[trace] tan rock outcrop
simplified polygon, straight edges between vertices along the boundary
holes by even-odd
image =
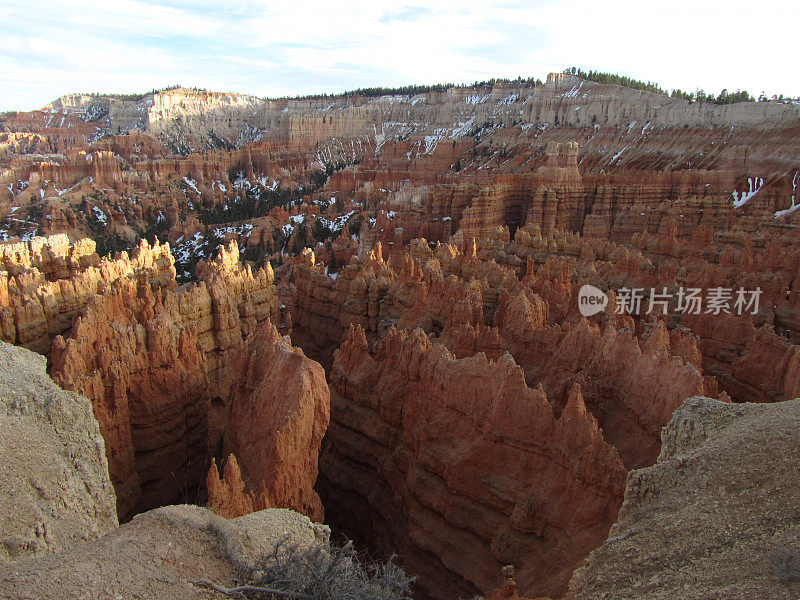
[[[725,403],[696,396],[686,401],[676,412],[663,434],[663,446],[657,465],[629,473],[623,506],[606,542],[591,554],[585,566],[576,572],[570,584],[570,598],[653,598],[680,597],[689,600],[709,597],[791,599],[797,595],[797,523],[794,496],[797,483],[797,447],[800,418],[800,401],[794,400],[766,405]]]
[[[304,516],[289,510],[271,509],[228,520],[196,505],[166,506],[138,515],[131,521],[109,532],[101,538],[57,554],[39,557],[17,564],[0,566],[0,595],[11,600],[30,598],[73,598],[88,597],[104,600],[123,598],[193,600],[208,599],[220,595],[199,582],[206,581],[233,587],[241,571],[251,570],[261,558],[268,555],[282,542],[305,548],[328,543],[327,532]]]
[[[0,490],[0,565],[36,556],[67,550],[99,537],[116,528],[117,524],[115,495],[109,476],[104,441],[88,400],[78,394],[59,389],[45,373],[45,358],[28,350],[0,342]]]

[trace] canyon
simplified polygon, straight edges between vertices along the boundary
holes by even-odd
[[[741,423],[752,422],[763,437],[784,431],[769,420],[795,419],[800,386],[800,199],[800,106],[776,101],[722,105],[684,100],[558,72],[541,84],[501,82],[407,95],[392,92],[274,100],[181,88],[130,97],[67,95],[36,112],[0,114],[0,341],[38,353],[57,386],[90,400],[117,512],[95,537],[123,523],[133,532],[174,504],[199,504],[232,521],[270,509],[292,509],[382,557],[393,555],[415,580],[415,597],[446,600],[512,590],[525,597],[578,598],[650,592],[655,574],[640,564],[616,583],[612,572],[641,542],[654,563],[690,560],[639,531],[675,527],[688,538],[711,523],[692,513],[695,525],[679,528],[680,511],[647,526],[659,494],[674,507],[706,464],[718,477],[722,504],[747,487],[738,471],[730,482],[721,458],[757,442]],[[588,285],[606,298],[605,309],[587,315],[581,300]],[[751,567],[777,598],[790,593],[759,564]],[[746,542],[766,554],[770,548],[747,531]],[[776,517],[774,545],[789,540]],[[692,289],[704,304],[693,311],[685,295]],[[191,523],[218,518],[188,511]],[[695,503],[718,501],[710,491]]]

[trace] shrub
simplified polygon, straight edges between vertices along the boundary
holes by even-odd
[[[393,562],[393,557],[385,562],[367,564],[358,556],[350,541],[343,546],[332,546],[317,544],[309,546],[296,544],[285,538],[252,567],[240,570],[239,577],[244,583],[238,587],[228,589],[215,585],[211,587],[228,595],[256,599],[289,598],[314,600],[411,600],[410,590],[413,579],[406,576],[402,569]]]

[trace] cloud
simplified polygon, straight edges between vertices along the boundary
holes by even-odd
[[[445,0],[427,5],[399,0],[340,0],[335,3],[307,0],[279,3],[269,0],[5,0],[0,27],[0,110],[32,109],[70,91],[144,91],[174,83],[267,96],[340,91],[357,87],[402,85],[411,83],[466,82],[494,77],[545,76],[547,72],[574,65],[657,81],[666,87],[718,91],[722,88],[800,95],[800,80],[790,75],[789,57],[794,55],[792,25],[800,14],[797,5],[775,0],[763,0],[757,6],[734,0],[721,9],[717,3],[678,0],[658,6],[627,0],[482,0]]]
[[[394,21],[399,21],[410,22],[415,21],[428,14],[431,14],[431,10],[423,7],[415,6],[409,6],[398,10],[389,11],[383,14],[378,21],[381,23],[390,23]]]

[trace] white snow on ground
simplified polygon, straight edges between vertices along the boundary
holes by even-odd
[[[617,158],[618,159],[627,148],[628,147],[625,147],[617,153],[611,158],[610,163],[614,162]]]
[[[230,233],[236,233],[238,236],[249,235],[251,230],[253,229],[253,225],[248,223],[245,223],[234,226],[220,227],[213,230],[214,235],[220,238],[225,238]]]
[[[579,83],[581,84],[575,86],[569,91],[563,94],[564,99],[565,98],[577,98],[579,94],[581,87],[582,89],[583,82]]]
[[[778,210],[775,214],[775,218],[779,218],[785,216],[794,212],[798,209],[800,209],[800,204],[793,204],[792,206],[786,209],[779,211]]]
[[[736,189],[732,193],[734,208],[739,208],[746,204],[749,200],[757,194],[764,185],[764,179],[760,177],[756,177],[752,178],[748,178],[748,191],[739,193]]]
[[[183,177],[183,180],[195,193],[200,194],[200,192],[197,187],[197,181],[193,179],[190,179],[186,177]]]
[[[425,147],[424,154],[431,154],[435,149],[438,143],[439,139],[436,135],[429,135],[424,137],[425,143]]]
[[[425,154],[430,154],[434,152],[439,142],[444,139],[450,139],[455,140],[465,135],[471,130],[474,125],[476,119],[474,116],[466,121],[459,122],[450,127],[438,128],[434,129],[433,134],[425,136]]]
[[[182,236],[177,239],[171,248],[176,263],[176,267],[184,277],[188,277],[192,274],[183,267],[189,264],[194,259],[208,259],[217,253],[217,247],[210,247],[202,232],[197,232],[185,241]],[[242,224],[214,228],[211,233],[218,239],[224,239],[229,234],[234,233],[240,237],[248,237],[253,228],[251,223],[240,223]],[[243,247],[240,242],[240,252],[243,252]]]
[[[634,127],[635,127],[637,123],[636,119],[629,124],[627,132],[629,134]]]
[[[796,204],[796,195],[797,187],[799,182],[800,171],[796,171],[793,177],[793,185],[792,202],[790,207],[786,209],[779,211],[775,212],[775,218],[779,218],[785,216],[794,212],[800,208],[800,204]]]
[[[642,131],[642,135],[646,134],[647,130],[652,127],[652,123],[653,122],[649,121],[643,126]]]
[[[304,223],[305,219],[305,215],[303,214],[301,215],[295,215],[290,217],[290,222],[283,226],[281,229],[284,235],[288,237],[294,232],[295,226]]]
[[[73,190],[79,185],[85,181],[81,180],[68,189],[62,190],[58,190],[58,188],[54,186],[58,195],[61,196]],[[88,183],[92,183],[93,181],[93,177],[89,177]]]
[[[328,265],[324,265],[324,274],[329,277],[335,281],[338,279],[339,273],[337,272],[332,272],[334,273],[329,272],[329,270]]]
[[[382,147],[385,142],[386,136],[386,131],[382,128],[381,133],[378,133],[376,125],[373,124],[374,135],[375,145],[376,143],[375,153],[376,157],[379,154]]]
[[[185,241],[182,241],[182,237],[178,239],[171,249],[176,262],[180,264],[187,263],[190,259],[192,257],[200,255],[200,248],[205,242],[204,237],[200,232],[196,232],[192,237]]]
[[[341,215],[332,220],[322,216],[318,217],[322,224],[329,228],[333,231],[339,231],[343,228],[346,223],[355,213],[354,210],[342,215]]]
[[[93,206],[92,211],[95,216],[100,223],[105,226],[107,223],[107,216],[98,206]]]
[[[247,179],[243,171],[239,171],[236,178],[232,183],[233,187],[240,190],[244,188],[250,188],[250,183]]]
[[[475,94],[477,95],[470,95],[465,98],[465,102],[468,104],[481,104],[486,102],[491,98],[491,93],[484,95]]]
[[[277,181],[270,182],[270,178],[265,176],[261,176],[256,178],[256,182],[261,186],[266,189],[275,190],[278,184]]]

